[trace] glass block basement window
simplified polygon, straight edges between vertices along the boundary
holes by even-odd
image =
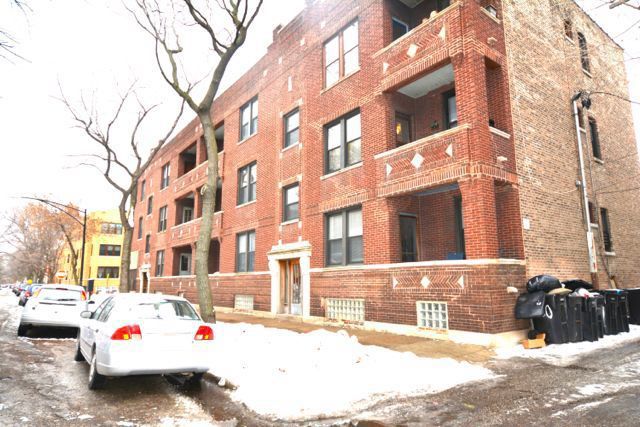
[[[252,295],[235,295],[235,300],[234,307],[235,309],[244,310],[253,310],[254,303],[254,299]]]
[[[364,299],[348,299],[326,298],[326,317],[330,319],[351,321],[356,322],[365,322],[365,314]]]
[[[418,326],[434,329],[443,329],[445,330],[449,328],[448,321],[448,316],[447,303],[441,302],[417,301],[417,314]]]

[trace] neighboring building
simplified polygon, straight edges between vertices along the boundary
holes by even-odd
[[[367,322],[382,328],[485,342],[499,338],[489,335],[527,328],[512,317],[516,296],[508,287],[522,291],[527,278],[540,273],[591,280],[579,177],[576,135],[570,100],[579,89],[603,90],[627,97],[622,50],[572,2],[559,0],[533,2],[376,0],[311,1],[290,24],[274,29],[274,41],[263,58],[213,103],[221,180],[210,247],[209,272],[215,303],[219,306]],[[138,252],[138,289],[181,294],[196,301],[193,256],[203,207],[199,190],[206,180],[206,153],[197,119],[166,145],[140,179],[140,199],[136,207],[133,249]],[[640,272],[634,264],[640,211],[638,192],[611,192],[633,187],[631,180],[640,173],[629,104],[617,97],[593,94],[591,110],[582,112],[584,150],[592,207],[600,286],[608,286],[607,269],[621,287],[639,284]]]
[[[120,220],[119,211],[115,210],[92,212],[88,214],[90,223],[95,224],[96,230],[89,232],[85,247],[85,257],[83,285],[87,287],[89,280],[93,280],[95,290],[102,288],[118,288],[120,283],[120,268],[123,237],[122,225]],[[71,257],[68,245],[65,245],[60,261],[59,270],[56,276],[59,283],[73,284],[72,266]],[[79,257],[77,264],[78,278],[80,274],[80,254],[81,242],[74,242],[74,247],[78,249]]]

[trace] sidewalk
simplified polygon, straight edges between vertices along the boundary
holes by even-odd
[[[323,329],[335,332],[341,329],[346,329],[350,335],[356,335],[361,344],[378,346],[402,352],[407,351],[422,357],[439,358],[450,358],[455,360],[479,363],[485,362],[495,355],[493,350],[482,346],[467,344],[461,344],[443,340],[433,340],[425,338],[401,335],[360,329],[346,326],[342,327],[325,326],[302,322],[299,318],[276,317],[262,317],[255,314],[248,314],[237,312],[230,312],[216,311],[216,317],[218,321],[229,323],[239,323],[260,324],[266,327],[284,329],[302,333],[306,333],[314,330]]]

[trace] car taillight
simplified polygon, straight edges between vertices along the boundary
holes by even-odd
[[[81,299],[82,301],[86,301],[87,299],[87,295],[85,291],[82,291],[81,294]]]
[[[25,295],[26,297],[30,297],[31,295],[32,294],[28,291],[24,293],[26,294]]]
[[[140,340],[142,337],[140,328],[138,324],[129,325],[123,326],[117,329],[111,336],[111,340]]]
[[[198,329],[194,337],[194,340],[213,340],[214,337],[212,328],[208,326],[203,325],[198,328]]]

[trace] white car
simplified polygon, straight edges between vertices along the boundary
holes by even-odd
[[[28,300],[23,309],[18,330],[18,336],[25,336],[31,326],[62,327],[68,327],[75,328],[79,327],[81,318],[80,313],[86,310],[87,304],[87,295],[83,287],[75,285],[44,285]]]
[[[210,362],[209,358],[213,335],[212,325],[204,323],[188,301],[184,298],[157,294],[131,294],[116,294],[102,301],[95,311],[86,311],[81,314],[82,320],[79,328],[75,358],[76,361],[87,360],[90,365],[88,386],[91,390],[103,386],[107,377],[159,374],[189,374],[189,382],[198,382],[209,368]]]

